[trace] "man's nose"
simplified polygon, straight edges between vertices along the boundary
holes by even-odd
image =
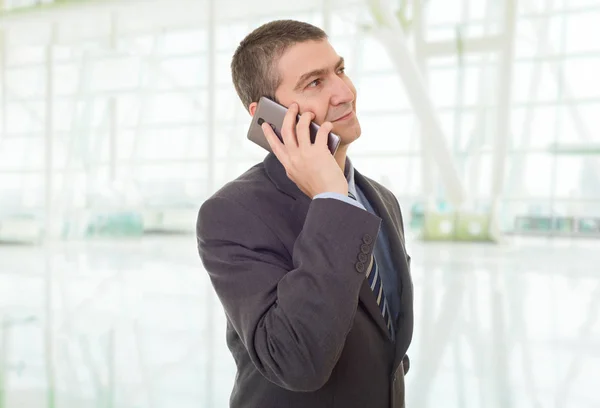
[[[348,85],[342,78],[336,77],[332,86],[331,104],[334,106],[346,103],[351,103],[354,99],[354,94],[352,90]]]

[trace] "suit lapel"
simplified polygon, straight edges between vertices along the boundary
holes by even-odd
[[[406,258],[403,244],[402,229],[398,216],[392,215],[396,204],[389,201],[379,190],[379,188],[355,169],[354,172],[355,183],[361,190],[377,215],[382,219],[382,227],[386,231],[390,247],[393,266],[398,276],[397,280],[399,284],[396,288],[398,298],[401,299],[401,287],[406,270]],[[360,299],[375,321],[382,330],[389,336],[389,332],[386,325],[371,289],[366,280],[360,292]],[[398,329],[398,322],[394,320],[394,327]]]
[[[406,258],[406,251],[404,247],[404,238],[402,235],[402,227],[400,223],[400,214],[393,216],[397,204],[388,201],[379,193],[378,188],[367,179],[355,170],[355,175],[356,183],[359,185],[369,202],[382,219],[382,223],[387,232],[395,270],[397,271],[399,285],[397,289],[401,307],[400,320],[395,322],[396,333],[395,356],[393,367],[394,371],[402,362],[406,345],[406,339],[413,337],[400,332],[400,324],[403,318],[402,314],[405,307],[405,302],[412,305],[412,292],[409,268]],[[412,310],[408,312],[412,317]]]
[[[389,243],[394,268],[398,276],[399,285],[396,289],[398,294],[398,298],[401,299],[401,286],[404,281],[403,277],[407,273],[407,269],[405,251],[403,243],[402,228],[398,217],[393,215],[393,210],[395,203],[390,202],[380,193],[378,188],[365,177],[355,170],[355,179],[357,184],[360,188],[371,205],[382,220],[382,227],[385,229],[390,242]]]

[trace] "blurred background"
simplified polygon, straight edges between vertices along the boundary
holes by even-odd
[[[409,352],[412,364],[407,379],[408,407],[599,407],[600,366],[600,59],[600,0],[306,0],[298,2],[263,0],[110,0],[68,1],[0,0],[0,408],[148,408],[227,407],[236,369],[225,343],[225,317],[197,254],[194,231],[198,208],[215,190],[264,158],[265,152],[245,139],[250,119],[234,91],[228,65],[241,38],[262,23],[283,17],[304,20],[326,29],[358,90],[358,115],[364,132],[348,153],[358,170],[392,189],[402,205],[415,289],[415,336]]]

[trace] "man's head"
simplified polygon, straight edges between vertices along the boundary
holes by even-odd
[[[340,136],[343,144],[347,145],[360,136],[360,125],[356,116],[356,90],[349,78],[345,75],[343,59],[337,54],[329,42],[326,33],[319,28],[306,23],[290,20],[278,20],[266,24],[253,31],[241,42],[234,55],[231,65],[233,81],[237,92],[247,110],[253,115],[260,97],[265,96],[287,107],[295,102],[299,105],[300,113],[309,111],[315,114],[315,121],[318,125],[328,120],[334,124],[333,132]]]

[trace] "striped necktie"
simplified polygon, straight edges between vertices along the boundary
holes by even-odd
[[[375,257],[371,256],[371,264],[367,273],[367,279],[371,289],[376,297],[376,300],[383,318],[390,333],[393,340],[394,334],[393,326],[386,297],[383,288],[383,283],[379,271]],[[348,195],[351,199],[357,200],[353,194],[349,192]]]

